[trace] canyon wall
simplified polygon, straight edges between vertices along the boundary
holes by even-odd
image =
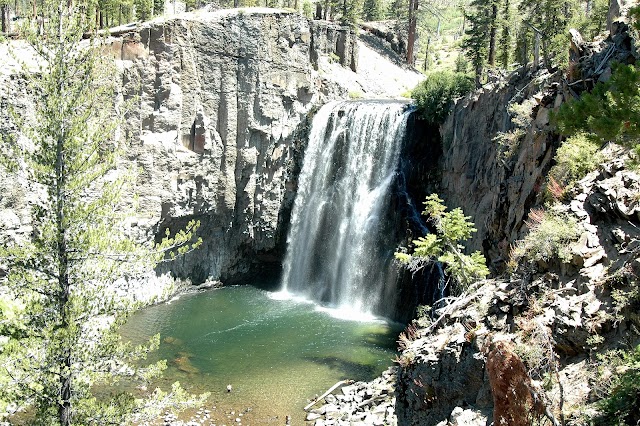
[[[555,200],[555,209],[567,215],[567,228],[574,219],[581,236],[570,244],[570,260],[554,255],[543,261],[521,259],[513,271],[473,284],[449,304],[437,310],[433,318],[423,317],[401,335],[396,379],[395,410],[398,425],[458,425],[515,424],[507,418],[510,410],[529,410],[527,414],[574,424],[592,424],[598,414],[593,402],[603,397],[600,380],[611,372],[594,374],[595,360],[609,349],[632,348],[638,344],[637,334],[629,331],[637,327],[637,298],[616,302],[617,295],[636,292],[640,261],[636,247],[640,238],[637,196],[640,190],[640,175],[624,168],[624,151],[612,144],[603,149],[603,163]],[[553,196],[545,194],[545,182],[561,139],[553,127],[552,110],[611,76],[611,62],[634,63],[635,54],[627,25],[618,21],[608,38],[592,43],[581,43],[574,38],[568,72],[522,69],[500,83],[488,84],[458,103],[442,128],[441,184],[438,190],[449,207],[462,207],[479,229],[469,245],[472,250],[483,250],[494,272],[503,272],[512,245],[528,233],[526,220],[532,209],[542,209]],[[540,384],[547,372],[554,377],[542,388]],[[513,390],[525,384],[521,397]]]
[[[294,170],[298,169],[308,113],[329,99],[347,97],[347,89],[326,80],[318,69],[318,59],[325,56],[336,58],[347,69],[356,71],[358,51],[355,34],[348,28],[325,22],[311,22],[298,14],[278,10],[257,8],[183,14],[170,19],[158,19],[111,38],[104,53],[115,57],[118,70],[113,76],[122,82],[118,90],[119,102],[128,109],[119,133],[126,146],[122,166],[136,169],[137,179],[129,195],[138,195],[138,213],[127,221],[131,233],[146,238],[185,224],[191,219],[201,220],[202,248],[161,267],[198,284],[208,279],[225,281],[240,277],[259,264],[279,261],[277,253],[284,241],[289,211],[296,186]],[[8,218],[1,226],[3,232],[29,232],[27,211],[21,213],[26,195],[34,191],[25,184],[13,190],[23,198],[2,201],[0,212]],[[4,114],[8,114],[8,105],[18,105],[18,110],[29,112],[29,104],[21,104],[26,88],[20,82],[19,71],[5,69],[2,76]],[[2,128],[15,131],[8,118]],[[4,186],[11,186],[17,179],[9,177]]]
[[[294,155],[301,143],[306,117],[313,107],[331,98],[346,96],[343,88],[325,84],[314,68],[320,55],[337,55],[345,66],[355,70],[357,47],[353,33],[339,26],[310,22],[298,14],[269,10],[247,11],[222,11],[150,23],[137,33],[113,43],[123,69],[123,97],[134,101],[135,107],[125,127],[131,146],[127,159],[142,168],[135,189],[140,197],[145,226],[155,224],[156,228],[183,224],[192,217],[200,220],[204,247],[167,266],[178,276],[200,282],[208,278],[229,280],[247,273],[253,264],[276,258],[267,254],[282,243],[295,188]]]
[[[478,230],[468,244],[469,249],[483,251],[493,272],[502,272],[508,259],[511,244],[522,237],[526,231],[525,221],[532,206],[543,203],[545,180],[560,140],[552,123],[553,112],[563,103],[611,75],[610,62],[631,63],[635,61],[632,42],[625,24],[616,24],[608,39],[592,43],[580,43],[575,38],[570,48],[571,63],[567,72],[560,71],[550,72],[545,69],[533,70],[526,66],[499,82],[488,84],[457,103],[442,128],[443,155],[441,163],[442,177],[439,191],[450,208],[462,207],[466,214],[471,216]]]

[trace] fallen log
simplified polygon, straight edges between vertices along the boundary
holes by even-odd
[[[324,393],[306,406],[304,407],[304,411],[307,411],[317,403],[331,393],[340,386],[354,383],[354,381],[352,380],[344,380],[340,381],[335,384]]]

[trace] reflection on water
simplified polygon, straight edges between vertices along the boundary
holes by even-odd
[[[122,329],[123,336],[137,343],[142,342],[157,333],[161,335],[160,349],[149,360],[168,359],[168,368],[160,384],[167,385],[177,380],[191,393],[212,392],[209,405],[217,406],[223,419],[244,411],[247,424],[264,424],[281,423],[285,415],[290,415],[294,424],[300,424],[303,418],[302,408],[306,405],[307,399],[321,393],[338,381],[343,379],[370,380],[389,366],[394,355],[395,339],[402,326],[378,320],[356,322],[337,319],[306,302],[293,300],[279,300],[268,293],[249,286],[238,286],[185,296],[171,303],[150,307],[134,315]],[[227,393],[227,384],[233,385],[233,392]]]

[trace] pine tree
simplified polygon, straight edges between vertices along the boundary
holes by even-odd
[[[5,34],[10,32],[9,8],[9,0],[0,0],[0,28],[1,32],[5,33]]]
[[[477,280],[486,277],[489,273],[484,256],[478,250],[470,255],[464,254],[464,247],[459,243],[470,238],[472,233],[477,232],[469,217],[464,215],[463,211],[459,208],[448,211],[441,198],[436,194],[431,194],[426,198],[425,207],[423,214],[427,216],[435,228],[435,232],[413,241],[414,245],[413,252],[409,254],[404,251],[395,253],[396,259],[401,263],[406,265],[412,270],[417,270],[424,267],[426,263],[437,261],[442,263],[448,277],[453,279],[455,284],[453,290],[459,292]]]
[[[120,147],[114,140],[115,122],[112,107],[114,100],[111,70],[103,64],[96,39],[87,47],[80,43],[87,20],[78,4],[68,6],[65,1],[58,4],[46,2],[42,7],[45,12],[44,34],[27,36],[38,58],[41,69],[35,74],[26,73],[34,99],[34,121],[15,118],[32,143],[32,148],[14,139],[6,139],[0,156],[5,167],[25,177],[42,196],[40,202],[33,206],[32,223],[34,230],[30,240],[0,248],[0,262],[9,267],[1,300],[14,300],[14,306],[1,306],[3,326],[15,330],[2,348],[2,381],[5,385],[0,390],[0,401],[31,405],[34,418],[31,424],[61,425],[114,424],[130,423],[133,415],[152,414],[153,404],[146,404],[124,392],[94,397],[95,388],[105,392],[124,378],[147,380],[162,370],[163,362],[142,369],[131,364],[158,344],[158,337],[150,346],[134,348],[120,341],[116,330],[135,306],[118,296],[110,284],[122,274],[135,275],[163,256],[163,248],[149,249],[129,239],[118,230],[124,206],[120,194],[132,175],[115,168]],[[189,228],[166,240],[163,247],[175,247],[180,253],[191,249],[199,243],[189,243],[197,224],[191,223]],[[177,404],[186,395],[178,386],[171,390]],[[167,395],[158,391],[149,396],[166,402]]]
[[[540,39],[545,66],[550,68],[553,64],[551,58],[556,57],[556,63],[563,62],[567,50],[565,37],[568,25],[571,20],[575,10],[575,2],[564,0],[524,0],[519,4],[519,9],[522,14],[523,23],[529,27]]]
[[[407,46],[406,63],[410,65],[414,65],[414,48],[416,37],[417,14],[418,10],[419,4],[418,0],[409,0],[408,15],[408,23]]]
[[[500,19],[500,25],[501,29],[500,34],[500,48],[499,61],[502,67],[506,69],[509,66],[512,48],[511,31],[512,20],[511,7],[511,0],[502,0],[503,4],[502,15]]]
[[[613,68],[611,78],[606,82],[600,82],[596,85],[591,93],[585,93],[577,100],[563,104],[555,117],[559,130],[566,135],[571,135],[582,132],[590,134],[600,141],[613,141],[636,149],[640,154],[640,145],[637,140],[640,136],[640,70],[632,65],[617,64]]]
[[[382,6],[380,0],[365,0],[363,5],[362,16],[363,21],[376,21],[381,19],[383,14],[382,11]]]
[[[497,0],[493,0],[487,3],[489,18],[489,38],[488,63],[491,67],[495,67],[496,49],[496,43],[498,23],[498,7]]]
[[[338,19],[342,24],[351,25],[356,23],[361,13],[361,0],[337,0],[332,9],[338,13],[334,13],[334,19]]]
[[[462,45],[463,49],[471,62],[475,73],[476,85],[479,86],[482,78],[484,67],[487,61],[487,57],[491,24],[491,2],[487,2],[480,0],[473,0],[470,6],[473,8],[471,13],[465,14],[467,25],[466,35]]]

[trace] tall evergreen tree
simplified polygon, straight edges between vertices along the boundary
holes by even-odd
[[[362,6],[361,4],[361,0],[335,0],[336,2],[332,9],[338,13],[334,14],[334,18],[339,20],[342,24],[352,25],[356,23],[360,15]]]
[[[566,34],[568,25],[574,13],[575,2],[565,0],[523,0],[519,6],[524,24],[530,27],[534,34],[540,38],[543,57],[546,67],[552,67],[551,58],[556,55],[561,56],[566,50],[566,40],[562,37]]]
[[[472,12],[465,14],[466,24],[467,28],[464,40],[462,46],[473,66],[475,75],[476,85],[480,85],[484,68],[487,61],[487,57],[491,24],[491,12],[492,7],[491,3],[481,0],[473,0],[471,3]]]
[[[362,19],[365,21],[376,21],[381,19],[383,15],[382,9],[382,5],[380,0],[364,0],[362,14]]]
[[[491,67],[495,66],[497,33],[498,25],[498,5],[497,0],[490,0],[487,4],[489,19],[489,43],[488,58],[488,62]]]
[[[406,63],[413,66],[414,60],[414,49],[416,37],[417,15],[419,4],[418,0],[409,0],[408,17],[407,45]]]
[[[134,413],[143,414],[143,404],[128,393],[94,396],[94,389],[109,389],[123,377],[147,379],[162,369],[162,364],[139,369],[129,363],[146,354],[149,348],[132,348],[120,341],[116,330],[134,306],[118,296],[110,286],[118,275],[138,273],[147,261],[154,262],[163,256],[161,249],[146,249],[117,231],[124,207],[120,194],[130,175],[116,169],[119,147],[113,140],[115,126],[113,118],[113,79],[102,63],[98,45],[84,46],[80,43],[86,23],[81,4],[58,3],[44,3],[44,35],[27,35],[41,65],[38,72],[27,76],[34,99],[36,119],[18,122],[33,144],[31,148],[13,139],[6,140],[0,152],[3,166],[21,174],[44,195],[33,208],[32,223],[34,230],[30,240],[0,248],[0,262],[8,266],[3,298],[19,305],[19,313],[10,320],[3,309],[1,323],[19,329],[2,348],[0,373],[9,377],[0,391],[0,400],[32,405],[35,425],[129,424]],[[165,241],[165,246],[180,246],[180,252],[194,248],[189,243],[196,224],[192,223],[189,230]],[[166,395],[156,391],[150,396],[165,400]],[[171,392],[177,396],[185,396],[176,386]]]
[[[0,0],[0,30],[5,34],[9,32],[10,30],[9,7],[9,0]]]
[[[511,29],[512,23],[511,4],[511,0],[502,0],[502,15],[500,19],[500,45],[499,62],[504,69],[508,68],[510,62],[511,52],[513,48],[512,43]]]

